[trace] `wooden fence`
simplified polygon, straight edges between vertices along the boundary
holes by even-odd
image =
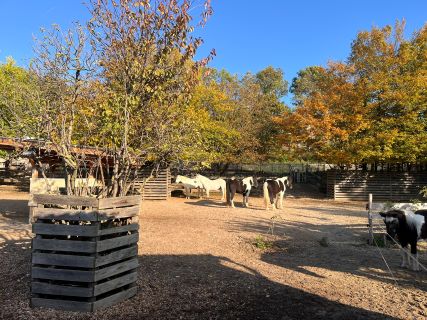
[[[412,173],[406,172],[374,172],[352,171],[338,171],[332,170],[327,172],[327,195],[329,198],[347,200],[363,200],[367,201],[370,193],[378,200],[383,201],[404,201],[421,198],[419,193],[421,189],[427,185],[427,172]]]
[[[151,168],[147,167],[142,169],[138,171],[138,179],[135,183],[135,188],[139,191],[141,195],[143,200],[167,200],[170,195],[170,189],[171,179],[170,168],[165,168],[159,169],[154,175],[154,176],[147,181],[145,180],[151,175]]]

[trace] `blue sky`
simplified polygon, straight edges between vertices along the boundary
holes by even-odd
[[[406,19],[406,33],[408,37],[427,21],[427,0],[361,0],[345,1],[341,0],[295,1],[265,0],[261,1],[237,0],[211,0],[215,13],[200,34],[206,40],[198,56],[203,58],[212,48],[216,49],[217,55],[210,66],[226,69],[233,73],[243,74],[248,71],[256,72],[270,65],[282,68],[288,81],[292,79],[300,69],[312,65],[324,65],[329,60],[341,60],[346,58],[349,52],[351,42],[359,31],[368,30],[373,26],[382,26],[395,23],[397,19]],[[40,27],[47,27],[54,23],[67,27],[71,22],[88,19],[88,13],[81,0],[30,0],[24,1],[0,0],[0,61],[4,61],[6,56],[13,56],[19,65],[26,65],[32,56],[33,35],[37,35]]]

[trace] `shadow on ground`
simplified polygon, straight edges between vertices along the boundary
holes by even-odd
[[[29,209],[28,206],[28,200],[8,199],[0,199],[0,215],[7,219],[13,220],[17,222],[28,222]]]
[[[0,260],[0,318],[5,319],[140,319],[391,319],[385,315],[335,302],[295,288],[273,282],[253,270],[225,258],[209,255],[144,255],[139,257],[138,293],[135,297],[110,308],[92,313],[76,313],[29,308],[30,286],[30,246],[28,241],[9,241],[0,247],[0,255],[8,258]]]
[[[275,249],[261,254],[262,261],[307,275],[321,278],[323,277],[307,269],[314,267],[357,275],[395,285],[395,276],[399,285],[417,288],[427,292],[427,275],[423,272],[414,272],[407,269],[400,268],[400,253],[398,248],[378,248],[367,245],[367,224],[321,224],[293,221],[284,219],[275,223],[274,230],[275,240],[270,245]],[[271,232],[271,221],[265,219],[240,219],[234,220],[229,223],[231,232],[248,232],[253,234],[253,238]],[[393,276],[388,272],[380,254],[383,254],[386,260],[393,270]],[[427,256],[424,251],[419,257],[421,264],[427,265]]]
[[[195,206],[200,206],[216,208],[226,208],[227,206],[225,202],[225,201],[218,200],[202,199],[203,200],[192,201],[188,201],[184,203],[187,204]]]

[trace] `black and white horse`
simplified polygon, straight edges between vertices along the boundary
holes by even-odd
[[[227,180],[226,187],[226,194],[227,204],[233,208],[234,208],[234,197],[237,192],[243,195],[243,204],[245,207],[249,207],[248,200],[252,187],[257,187],[257,180],[252,177],[248,177],[243,179],[238,179],[232,178]]]
[[[404,249],[408,248],[408,243],[411,247],[411,253],[414,259],[411,259],[410,254],[405,250],[402,253],[402,260],[401,267],[408,267],[415,271],[419,271],[420,269],[418,261],[417,248],[417,243],[419,239],[427,239],[427,210],[420,210],[416,211],[395,209],[380,214],[384,219],[386,225],[387,233],[393,238],[397,237],[398,241]]]
[[[293,188],[292,177],[290,176],[286,176],[274,180],[270,179],[266,180],[263,185],[264,200],[267,211],[269,208],[269,204],[271,204],[273,210],[277,208],[283,209],[283,198],[287,187],[291,189]]]

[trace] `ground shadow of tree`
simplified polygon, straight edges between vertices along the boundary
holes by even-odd
[[[138,292],[136,296],[115,306],[92,313],[77,313],[29,308],[30,286],[30,248],[28,240],[9,241],[1,246],[0,253],[3,258],[6,254],[9,258],[0,260],[0,319],[7,319],[133,319],[391,319],[385,315],[335,302],[307,292],[271,281],[255,271],[226,258],[209,255],[143,255],[139,257],[138,280]]]
[[[367,228],[365,224],[321,224],[302,222],[297,222],[284,219],[275,223],[274,232],[277,239],[272,244],[274,250],[262,254],[261,260],[284,268],[293,270],[311,276],[322,277],[306,269],[311,267],[322,268],[334,271],[344,272],[373,279],[387,283],[395,284],[395,280],[389,274],[378,250],[383,254],[386,260],[391,266],[399,284],[408,287],[415,287],[427,292],[427,276],[422,272],[414,272],[407,269],[399,268],[400,262],[400,254],[398,248],[378,248],[367,245]],[[241,219],[230,222],[230,232],[246,232],[253,233],[254,239],[257,235],[271,233],[271,221],[261,218],[257,220],[251,219]],[[329,239],[326,248],[320,244],[322,238]],[[427,264],[425,255],[420,255],[420,263]],[[349,237],[353,240],[348,241]]]
[[[7,219],[12,220],[16,222],[23,223],[28,222],[28,217],[29,211],[28,204],[28,200],[14,199],[0,199],[0,215]]]

